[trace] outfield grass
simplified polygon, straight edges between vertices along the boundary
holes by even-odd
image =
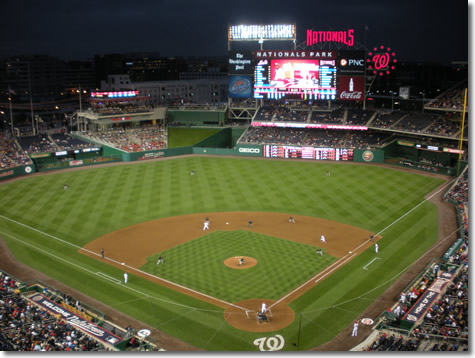
[[[188,157],[137,164],[66,172],[28,178],[0,186],[0,233],[18,259],[39,270],[122,311],[194,345],[209,350],[256,350],[254,339],[272,334],[257,334],[238,330],[224,323],[222,309],[130,275],[128,288],[96,276],[97,271],[120,279],[123,274],[120,270],[80,254],[77,250],[87,243],[109,232],[134,224],[168,216],[221,211],[266,211],[315,216],[357,226],[373,232],[383,231],[380,243],[380,258],[366,271],[361,269],[375,254],[367,251],[291,304],[298,318],[288,327],[280,331],[286,341],[285,350],[296,350],[294,345],[300,335],[300,349],[306,349],[328,341],[358,315],[416,259],[422,255],[437,239],[437,213],[434,205],[425,203],[396,223],[393,222],[422,202],[425,195],[443,182],[439,179],[374,166],[352,165],[325,162],[264,160],[196,157]],[[69,191],[62,190],[65,183],[69,185]],[[190,170],[195,170],[196,176],[189,176]],[[332,176],[324,176],[329,169]]]
[[[195,290],[232,303],[247,299],[255,299],[263,295],[267,298],[276,300],[308,280],[337,259],[329,254],[315,256],[315,246],[304,244],[244,230],[234,231],[216,231],[147,258],[148,263],[142,266],[142,270]],[[224,266],[224,260],[235,256],[248,256],[257,260],[257,265],[245,270],[238,270]],[[160,265],[156,264],[159,255],[166,259],[166,263]]]

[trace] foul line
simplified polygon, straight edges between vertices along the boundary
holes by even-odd
[[[375,258],[368,263],[368,264],[363,267],[363,270],[367,270],[369,269],[365,268],[375,261],[381,258],[377,257]]]
[[[431,195],[413,208],[407,212],[383,229],[378,232],[375,236],[380,234],[385,231],[390,227],[402,219],[420,206],[422,205],[436,195],[441,191],[451,184],[455,179],[452,180]]]
[[[215,297],[210,296],[200,292],[173,282],[140,270],[135,268],[128,265],[122,265],[129,269],[129,270],[138,272],[156,279],[181,288],[183,289],[219,302],[227,305],[232,306],[245,311],[247,309],[237,305],[227,302]],[[85,251],[96,256],[100,256],[100,254],[92,251],[58,238],[50,234],[46,233],[22,223],[4,216],[0,214],[0,218],[5,219],[46,236],[63,243],[75,247],[76,249]],[[109,258],[105,258],[105,259],[120,265],[122,262]],[[36,248],[41,251],[42,250],[30,244],[32,247]],[[4,234],[13,238],[12,236],[5,233]],[[55,255],[51,254],[51,256],[56,257]],[[21,240],[14,238],[17,240],[23,242]],[[184,307],[190,307],[189,305]]]
[[[347,254],[324,270],[313,277],[303,284],[296,288],[292,291],[281,298],[271,305],[269,307],[276,305],[292,294],[300,290],[314,279],[316,284],[317,283],[344,263],[345,263],[354,256],[356,255],[355,251],[356,251],[366,244],[372,240],[368,239],[354,249],[348,252],[353,255],[346,259]],[[409,214],[430,199],[436,195],[452,183],[456,179],[450,181],[420,203],[397,219],[386,227],[378,232],[373,236],[381,236],[380,234]],[[338,264],[338,266],[325,273],[322,277],[318,277],[333,266]]]

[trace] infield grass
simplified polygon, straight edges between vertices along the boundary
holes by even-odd
[[[315,275],[337,259],[327,254],[322,256],[315,255],[316,247],[245,230],[235,231],[216,231],[170,249],[148,258],[146,263],[141,269],[157,276],[231,303],[264,296],[269,299],[278,299]],[[228,267],[224,265],[225,259],[237,256],[248,256],[257,260],[256,266],[241,270]],[[162,256],[167,261],[163,264],[156,265],[158,256]]]
[[[263,160],[231,158],[187,157],[152,162],[56,173],[44,176],[32,176],[12,183],[0,185],[0,233],[18,259],[58,280],[138,319],[201,348],[209,350],[258,350],[253,343],[256,338],[274,335],[236,330],[224,321],[222,309],[155,284],[134,275],[129,275],[130,284],[126,287],[97,276],[98,271],[121,280],[123,271],[77,252],[83,245],[109,232],[138,223],[169,216],[222,211],[263,211],[320,217],[360,227],[373,232],[382,231],[379,259],[366,270],[361,269],[375,256],[371,249],[363,253],[291,304],[297,316],[291,325],[279,331],[286,341],[283,350],[295,350],[298,339],[298,349],[307,349],[326,342],[346,326],[437,240],[437,211],[433,204],[424,201],[424,196],[444,182],[439,179],[376,166],[304,161]],[[208,278],[197,275],[193,281],[203,285]],[[64,183],[69,185],[69,191],[62,190]],[[189,176],[190,170],[195,170],[196,176]],[[238,290],[248,290],[243,284]],[[224,297],[230,293],[215,293]],[[330,169],[331,176],[324,175]]]

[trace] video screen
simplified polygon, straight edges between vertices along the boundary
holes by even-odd
[[[336,99],[337,90],[336,85],[336,60],[306,59],[262,59],[256,64],[254,75],[254,98],[279,99],[284,97],[308,100],[332,100]]]

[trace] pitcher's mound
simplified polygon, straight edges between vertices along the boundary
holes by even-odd
[[[256,265],[258,261],[254,258],[245,256],[235,256],[229,258],[224,261],[224,264],[229,267],[235,269],[247,269],[252,267]],[[240,260],[242,259],[243,261]]]

